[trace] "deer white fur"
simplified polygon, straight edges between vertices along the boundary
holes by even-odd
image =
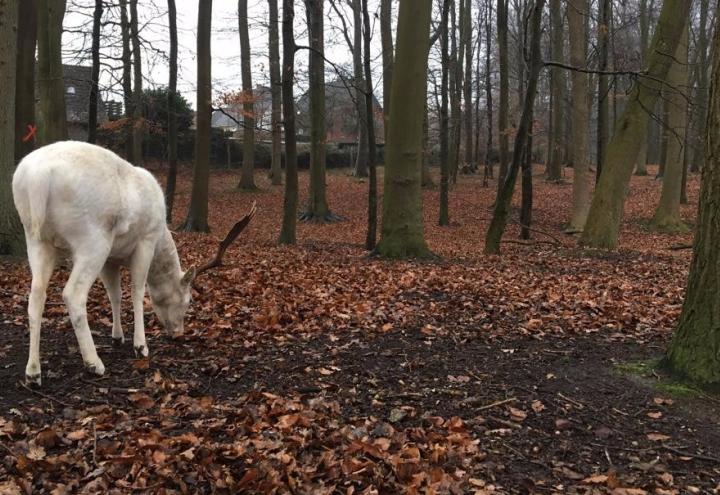
[[[27,381],[39,384],[41,380],[40,351],[40,328],[48,283],[58,258],[69,255],[72,261],[72,270],[63,291],[63,296],[86,368],[97,375],[103,375],[105,368],[97,353],[88,324],[86,306],[89,290],[99,275],[107,291],[113,314],[112,338],[119,343],[125,341],[120,319],[121,288],[120,266],[128,266],[131,275],[134,324],[133,346],[138,355],[148,356],[143,317],[143,300],[147,284],[155,312],[168,330],[176,334],[182,333],[184,316],[190,303],[190,288],[196,269],[182,272],[175,244],[166,225],[164,196],[159,184],[148,171],[132,165],[106,149],[82,142],[64,141],[45,146],[27,155],[19,164],[14,174],[12,186],[15,205],[24,227],[32,281],[28,305],[30,345],[26,374]]]

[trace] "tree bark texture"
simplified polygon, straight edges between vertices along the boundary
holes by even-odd
[[[178,131],[177,126],[177,116],[174,110],[174,99],[177,93],[178,51],[177,20],[175,0],[168,0],[168,14],[170,46],[169,63],[168,104],[168,172],[165,195],[166,197],[166,219],[169,224],[172,220],[176,185],[178,161],[177,150]]]
[[[67,139],[67,135],[65,100],[65,90],[63,78],[62,53],[61,41],[63,20],[65,12],[65,0],[47,0],[44,8],[38,8],[38,68],[37,72],[38,100],[37,112],[38,116],[38,138],[40,146]]]
[[[241,57],[242,98],[243,102],[243,158],[239,188],[247,190],[252,190],[256,189],[254,178],[255,129],[255,118],[253,89],[250,46],[248,26],[248,0],[238,0],[238,21]]]
[[[269,0],[269,53],[270,79],[272,106],[271,120],[272,134],[272,146],[270,175],[272,184],[277,185],[282,184],[282,92],[280,56],[279,23],[278,0]]]
[[[25,0],[18,3],[18,17],[15,99],[15,157],[17,162],[34,149],[35,145],[35,138],[24,139],[29,133],[33,126],[37,126],[35,108],[35,56],[37,41],[37,0]]]

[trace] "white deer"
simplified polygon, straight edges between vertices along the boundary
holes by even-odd
[[[134,322],[133,346],[137,355],[149,356],[145,334],[143,305],[146,283],[156,315],[173,335],[182,334],[184,316],[190,304],[192,281],[199,272],[220,264],[226,247],[249,222],[255,212],[255,208],[233,228],[238,231],[223,242],[215,260],[199,270],[192,268],[183,272],[172,236],[166,225],[164,196],[161,187],[149,171],[134,166],[102,147],[75,141],[64,141],[43,147],[27,155],[19,164],[14,174],[12,186],[15,205],[24,227],[32,281],[28,305],[30,345],[26,374],[27,382],[41,384],[40,328],[49,280],[59,256],[70,256],[73,268],[62,293],[85,366],[92,373],[103,375],[105,368],[97,353],[88,324],[86,306],[89,290],[99,275],[108,293],[113,315],[112,337],[117,344],[125,341],[120,319],[121,289],[120,266],[127,266],[131,275]]]

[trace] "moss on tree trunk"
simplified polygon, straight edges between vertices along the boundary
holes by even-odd
[[[713,73],[705,142],[705,165],[702,171],[702,182],[693,256],[683,308],[677,328],[668,350],[665,362],[673,371],[699,384],[713,388],[720,388],[720,249],[720,206],[717,201],[720,196],[720,83],[720,30],[716,30],[713,53]]]
[[[423,117],[426,99],[427,53],[430,26],[431,0],[400,0],[399,11],[396,60],[394,70],[391,94],[391,110],[386,151],[381,239],[375,251],[379,255],[392,258],[423,257],[430,255],[424,236],[421,187],[421,170],[423,155]]]

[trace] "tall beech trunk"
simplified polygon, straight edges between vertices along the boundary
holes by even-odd
[[[581,240],[581,244],[590,247],[612,249],[616,247],[627,189],[641,143],[646,137],[648,115],[645,109],[654,107],[662,88],[662,82],[666,77],[673,60],[666,53],[675,53],[690,11],[690,2],[683,0],[665,0],[649,52],[647,75],[640,84],[635,83],[627,99],[627,103],[618,121],[617,129],[608,145],[603,163],[603,172],[597,185]]]
[[[533,140],[532,132],[528,132],[527,143],[525,148],[521,166],[521,198],[520,221],[521,225],[520,238],[525,240],[530,239],[530,230],[532,222],[533,194],[532,162]],[[531,127],[534,120],[534,107],[530,115]]]
[[[441,26],[442,31],[441,38],[441,52],[442,56],[441,67],[441,98],[440,121],[440,184],[439,225],[444,226],[449,225],[449,188],[450,166],[450,133],[448,104],[449,90],[450,61],[449,48],[449,33],[451,28],[449,24],[449,13],[452,6],[452,0],[444,0],[442,9]]]
[[[588,143],[589,119],[588,107],[589,83],[588,74],[578,71],[572,71],[571,75],[572,91],[572,133],[571,156],[574,171],[573,178],[573,202],[571,219],[567,231],[569,233],[582,232],[586,221],[590,205],[590,196]],[[587,57],[587,34],[585,18],[589,13],[589,0],[569,0],[567,10],[570,44],[570,64],[574,67],[583,67]]]
[[[44,145],[63,140],[68,138],[66,122],[65,91],[63,78],[62,51],[61,41],[63,20],[65,12],[65,0],[46,0],[44,8],[38,8],[38,20],[37,31],[38,51],[37,74],[38,98],[37,112],[38,120],[38,145]]]
[[[328,204],[326,192],[326,157],[325,153],[326,129],[325,104],[325,71],[324,48],[324,0],[305,0],[310,46],[309,61],[310,125],[310,174],[307,209],[302,216],[303,220],[318,222],[325,222],[337,219],[331,212]]]
[[[691,164],[691,169],[694,173],[700,170],[704,162],[703,143],[708,110],[708,96],[709,92],[708,73],[708,30],[709,0],[700,0],[700,10],[699,27],[697,35],[697,48],[696,46],[698,61],[697,67],[698,73],[698,81],[695,102],[695,106],[697,114],[696,121],[696,134],[694,144],[695,150]]]
[[[363,36],[362,31],[363,27],[362,16],[363,18],[361,0],[352,0],[354,37],[352,46],[353,58],[355,93],[355,102],[358,118],[358,151],[353,171],[353,175],[357,177],[367,177],[369,173],[368,166],[369,155],[368,138],[368,126],[370,122],[365,103],[365,81],[363,63]]]
[[[460,4],[460,12],[459,21],[456,15],[455,0],[451,0],[451,30],[450,79],[449,83],[450,105],[449,157],[450,179],[454,185],[457,181],[457,174],[459,166],[460,152],[461,124],[461,116],[462,78],[463,73],[462,68],[463,52],[464,46],[462,42],[458,43],[458,26],[462,26],[464,15],[464,4],[463,0],[459,0]]]
[[[540,42],[542,12],[545,0],[536,0],[531,21],[532,29],[530,59],[530,69],[527,89],[524,101],[522,114],[516,134],[512,160],[498,196],[495,202],[493,216],[486,235],[484,253],[489,254],[499,254],[502,236],[506,227],[508,217],[516,180],[520,168],[526,157],[525,153],[531,154],[531,150],[527,149],[528,139],[531,129],[533,112],[539,76],[542,65]]]
[[[687,118],[688,56],[689,41],[687,25],[675,52],[675,57],[667,76],[667,84],[670,89],[667,95],[668,119],[666,123],[669,133],[666,148],[666,163],[660,200],[651,223],[653,227],[661,231],[670,232],[686,231],[687,227],[682,221],[680,214],[680,204],[683,175]]]
[[[98,119],[99,80],[100,66],[100,36],[103,11],[103,0],[95,0],[95,7],[93,15],[92,43],[91,50],[92,65],[91,72],[91,83],[88,119],[88,143],[96,143]]]
[[[137,8],[138,0],[130,0],[130,10],[131,38],[133,61],[133,79],[134,81],[132,94],[133,96],[133,128],[132,151],[132,163],[138,166],[143,166],[143,141],[145,125],[143,118],[143,92],[142,69],[140,44],[139,33],[139,22]]]
[[[551,78],[552,104],[552,140],[549,144],[549,158],[546,168],[546,177],[548,181],[559,182],[562,178],[562,163],[565,137],[563,127],[565,115],[563,109],[564,93],[566,92],[565,71],[558,67],[553,67],[550,72]],[[562,63],[564,58],[563,53],[564,40],[563,33],[563,19],[560,0],[550,0],[550,13],[552,26],[551,37],[551,49],[553,61]],[[583,62],[580,66],[584,66]]]
[[[377,192],[376,155],[375,128],[373,118],[368,118],[367,125],[368,156],[369,176],[368,203],[368,226],[366,238],[366,249],[370,251],[374,249],[376,245],[377,229]],[[373,116],[373,97],[374,93],[372,80],[371,61],[371,33],[370,20],[368,8],[368,0],[362,0],[362,6],[364,33],[363,39],[364,53],[364,79],[366,83],[365,90],[365,102],[367,115]]]
[[[508,169],[509,153],[509,72],[508,49],[508,15],[507,0],[497,0],[497,26],[498,38],[499,82],[500,86],[499,90],[498,119],[499,153],[498,194],[499,195]]]
[[[294,21],[294,0],[283,0],[282,37],[283,48],[282,71],[282,93],[283,103],[282,107],[285,138],[285,168],[286,176],[285,181],[283,215],[281,230],[279,238],[279,244],[296,244],[296,232],[298,201],[298,180],[294,89],[295,54],[296,48],[293,29]]]
[[[134,129],[133,122],[134,106],[132,90],[132,52],[130,46],[130,23],[128,15],[128,0],[120,0],[122,51],[121,58],[123,70],[122,75],[123,100],[125,109],[126,126],[125,147],[125,156],[128,161],[132,161],[133,157],[133,143]]]
[[[596,153],[596,182],[599,181],[604,166],[606,149],[608,143],[609,111],[609,75],[598,74],[598,103]],[[609,38],[611,7],[611,0],[598,0],[599,17],[598,26],[598,71],[608,71],[608,66]]]
[[[248,0],[238,0],[238,22],[241,58],[241,68],[243,111],[243,161],[241,169],[241,177],[238,187],[247,190],[252,190],[256,189],[254,178],[255,131],[255,118],[250,45],[248,27]]]
[[[25,0],[18,3],[18,15],[15,98],[15,157],[18,162],[35,148],[35,138],[28,137],[32,129],[36,125],[35,102],[35,56],[37,41],[37,24],[38,18],[36,0]]]
[[[422,205],[421,172],[423,152],[423,111],[425,107],[427,90],[428,46],[432,0],[400,0],[397,34],[396,62],[393,75],[391,97],[391,111],[386,149],[381,239],[375,251],[379,255],[392,258],[423,257],[430,255],[424,236]]]
[[[280,62],[279,19],[278,4],[278,0],[268,0],[269,6],[269,55],[271,98],[271,104],[272,108],[271,113],[272,143],[270,176],[272,185],[282,185],[282,90]]]
[[[165,195],[166,199],[166,219],[168,223],[172,222],[172,218],[174,203],[176,184],[178,162],[177,149],[178,131],[177,124],[177,117],[174,103],[177,96],[178,49],[177,20],[176,7],[175,0],[168,0],[168,10],[169,32],[170,44],[168,98],[167,104],[168,108],[168,172]]]
[[[718,315],[720,311],[720,219],[720,205],[717,200],[720,196],[720,32],[716,28],[713,46],[713,69],[705,143],[705,164],[702,170],[702,179],[692,261],[682,310],[676,330],[664,361],[671,370],[704,387],[720,388],[720,333],[718,329]]]
[[[485,162],[485,170],[483,178],[483,187],[488,186],[488,179],[493,177],[492,153],[493,141],[493,107],[491,67],[492,29],[491,21],[492,15],[492,5],[489,0],[486,6],[485,27],[486,31],[485,64],[485,86],[486,100],[487,122],[487,132]],[[478,56],[478,80],[480,70]],[[479,115],[478,117],[478,141],[479,139]],[[480,91],[478,85],[478,100],[480,97]],[[478,46],[478,55],[480,52],[480,46]]]
[[[393,71],[394,61],[394,54],[392,30],[392,8],[393,4],[392,0],[381,0],[380,13],[380,21],[383,68],[383,109],[384,125],[385,141],[387,141],[388,122],[390,111],[390,97]]]
[[[645,68],[647,61],[647,54],[650,22],[648,8],[648,0],[640,0],[639,11],[640,37],[640,48],[642,68]],[[646,138],[641,144],[640,150],[638,154],[635,171],[635,175],[644,176],[648,174],[647,170],[648,154],[648,139]],[[648,133],[649,136],[649,128]]]
[[[471,167],[473,160],[473,110],[472,87],[473,54],[472,45],[472,5],[471,0],[460,0],[466,2],[465,7],[465,13],[463,23],[463,29],[464,33],[463,38],[465,60],[464,67],[463,95],[464,105],[463,119],[465,148],[464,165]]]
[[[15,101],[16,71],[18,40],[18,2],[13,0],[0,0],[0,86],[2,90],[0,94],[0,254],[6,255],[21,256],[25,254],[25,247],[23,229],[14,206],[11,183],[13,174],[15,170],[15,120],[16,116]]]
[[[195,159],[192,190],[189,211],[182,229],[186,231],[201,232],[209,232],[208,217],[209,181],[212,100],[211,59],[211,36],[212,0],[198,0],[197,59],[197,113],[196,126]]]

